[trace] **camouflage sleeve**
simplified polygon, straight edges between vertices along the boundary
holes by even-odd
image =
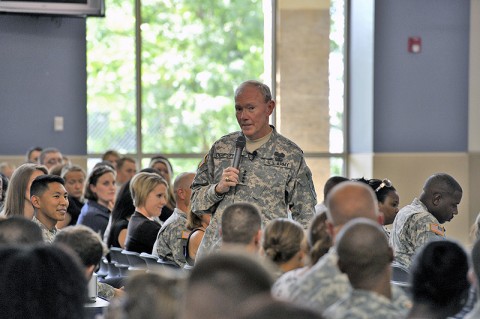
[[[303,157],[301,157],[301,163],[297,174],[294,179],[293,189],[287,191],[288,193],[287,198],[292,215],[292,218],[302,224],[306,229],[308,226],[310,221],[313,217],[317,200],[316,194],[312,178],[312,174]]]
[[[155,254],[161,258],[165,258],[171,251],[164,237],[168,235],[169,230],[165,228],[162,228],[159,232],[155,243],[154,252],[154,256]]]
[[[426,214],[416,221],[416,223],[418,226],[418,230],[415,236],[415,240],[417,249],[424,246],[424,244],[432,240],[439,239],[443,239],[443,227],[441,233],[436,230],[437,227],[441,227],[436,220],[432,219],[430,214]]]
[[[115,291],[113,287],[107,284],[101,282],[97,282],[97,295],[102,298],[108,301],[109,301],[114,297]]]
[[[202,214],[206,212],[211,213],[213,212],[217,203],[222,200],[224,196],[216,195],[215,188],[217,184],[214,180],[214,163],[213,161],[214,145],[206,156],[198,168],[197,172],[192,184],[192,199],[191,197],[192,212],[198,215]]]

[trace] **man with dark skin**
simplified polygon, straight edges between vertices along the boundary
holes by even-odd
[[[402,208],[397,215],[393,224],[390,241],[390,244],[394,250],[395,254],[395,262],[405,267],[409,268],[415,252],[427,242],[434,239],[445,238],[445,229],[441,224],[451,220],[454,216],[458,214],[458,206],[461,200],[463,192],[461,187],[455,179],[448,174],[441,173],[430,176],[424,184],[423,190],[419,198],[415,198],[411,204]]]

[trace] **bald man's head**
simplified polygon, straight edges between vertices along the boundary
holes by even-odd
[[[354,288],[367,289],[372,285],[376,285],[376,278],[381,278],[385,275],[391,276],[388,270],[393,259],[393,253],[391,248],[389,247],[387,238],[382,228],[377,222],[364,218],[357,218],[347,223],[339,233],[337,237],[337,241],[335,246],[339,257],[338,263],[340,270],[348,276],[351,283]]]
[[[378,204],[376,197],[372,189],[368,186],[364,184],[356,182],[344,182],[334,187],[327,198],[328,216],[328,220],[335,226],[342,226],[352,219],[361,217],[373,220],[374,221],[379,221]]]

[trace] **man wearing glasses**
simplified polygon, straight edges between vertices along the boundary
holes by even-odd
[[[40,154],[39,159],[38,157],[39,164],[46,166],[48,171],[54,166],[63,164],[63,157],[61,151],[56,148],[51,147],[49,148],[45,148]]]
[[[440,239],[445,238],[445,230],[442,224],[453,219],[454,216],[458,214],[458,206],[461,200],[463,192],[461,187],[457,181],[448,174],[439,173],[429,177],[424,184],[423,190],[419,198],[415,198],[411,204],[402,208],[397,215],[394,221],[391,233],[390,244],[394,250],[395,256],[395,262],[407,268],[411,265],[413,254],[427,242],[434,239]]]

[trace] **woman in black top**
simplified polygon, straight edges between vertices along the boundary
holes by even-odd
[[[137,174],[132,178],[130,188],[135,208],[135,212],[132,216],[129,222],[125,246],[126,250],[140,253],[145,252],[151,254],[159,229],[160,231],[161,225],[153,219],[161,215],[163,206],[167,203],[168,189],[167,182],[159,175],[152,173],[146,173],[142,172]]]
[[[118,193],[115,205],[112,211],[112,216],[111,227],[107,241],[107,247],[114,247],[125,248],[125,244],[127,233],[128,224],[131,217],[135,210],[130,190],[130,181],[129,181],[123,185]]]

